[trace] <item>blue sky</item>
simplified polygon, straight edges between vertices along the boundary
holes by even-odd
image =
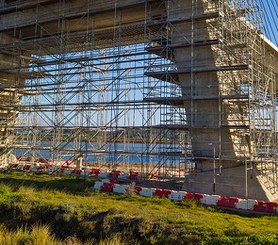
[[[274,43],[278,46],[278,0],[257,0],[257,1],[260,5],[264,11],[264,32],[267,37]]]

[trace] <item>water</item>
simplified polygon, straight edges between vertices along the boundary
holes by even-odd
[[[61,151],[52,150],[56,148],[51,147],[52,142],[45,141],[35,145],[37,146],[32,145],[32,151],[29,147],[21,148],[17,148],[14,152],[16,156],[20,156],[38,158],[54,159],[69,160],[73,160],[82,154],[84,162],[95,162],[128,163],[133,164],[137,163],[141,164],[148,163],[156,163],[176,165],[180,164],[181,161],[185,162],[185,156],[182,152],[179,145],[154,144],[152,145],[141,143],[126,144],[122,143],[87,143],[83,142],[79,144],[72,142],[64,142],[55,145],[61,148]],[[167,154],[163,153],[167,152]]]

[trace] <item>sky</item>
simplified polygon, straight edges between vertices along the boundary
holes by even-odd
[[[278,45],[278,0],[257,0],[257,3],[262,7],[264,15],[263,14],[264,24],[264,30],[263,30],[265,34],[277,47]]]

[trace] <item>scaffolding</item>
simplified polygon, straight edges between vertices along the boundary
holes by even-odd
[[[9,152],[35,163],[38,159],[46,159],[59,167],[82,158],[85,168],[95,166],[108,170],[133,169],[140,171],[142,177],[158,176],[162,178],[183,179],[199,170],[210,169],[212,160],[217,160],[218,166],[231,166],[247,163],[255,166],[265,181],[270,181],[272,191],[277,192],[277,140],[275,136],[276,99],[274,55],[266,55],[265,43],[260,31],[262,27],[261,11],[255,0],[204,0],[124,1],[98,1],[94,4],[89,1],[52,1],[40,0],[35,3],[24,1],[1,1],[0,13],[7,17],[0,26],[1,40],[0,51],[2,59],[0,71],[1,75],[1,153],[3,160]]]

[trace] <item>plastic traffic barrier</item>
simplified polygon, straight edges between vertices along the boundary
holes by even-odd
[[[157,190],[154,188],[142,188],[142,189],[139,193],[139,195],[146,197],[152,197],[154,192]]]
[[[113,190],[114,184],[110,183],[103,183],[103,185],[101,187],[101,191],[108,192],[113,192]]]
[[[96,181],[94,184],[94,187],[93,188],[97,190],[101,190],[101,188],[103,184],[104,183],[100,181]]]
[[[103,178],[102,183],[110,183],[110,179],[104,179]]]
[[[80,169],[75,169],[71,171],[71,174],[76,175],[80,175],[82,172],[82,170]]]
[[[204,194],[197,193],[193,193],[187,192],[185,198],[189,199],[193,199],[197,201],[200,201],[204,196]]]
[[[219,195],[204,195],[204,197],[199,201],[202,203],[208,205],[216,206],[218,201],[220,197]]]
[[[128,187],[127,185],[114,185],[113,190],[114,193],[123,194],[125,193]]]
[[[231,208],[236,208],[236,203],[240,202],[239,201],[239,198],[231,197],[227,197],[221,196],[218,201],[217,204],[217,206],[219,206]]]
[[[246,199],[240,199],[238,203],[236,203],[236,208],[238,209],[249,210],[253,210],[255,205],[259,204],[258,203],[258,201],[256,200],[250,199],[244,200]]]
[[[157,196],[161,198],[169,198],[167,197],[171,194],[171,190],[165,189],[156,189],[154,193],[152,194],[155,196]]]
[[[137,191],[138,195],[143,188],[139,186],[135,186],[134,189],[136,193]]]
[[[259,201],[258,204],[254,205],[254,209],[253,210],[257,212],[274,213],[276,213],[276,209],[278,206],[278,204],[273,202],[267,202]]]
[[[186,192],[182,191],[171,191],[170,195],[167,197],[171,200],[176,201],[183,201],[184,198],[186,194]]]

